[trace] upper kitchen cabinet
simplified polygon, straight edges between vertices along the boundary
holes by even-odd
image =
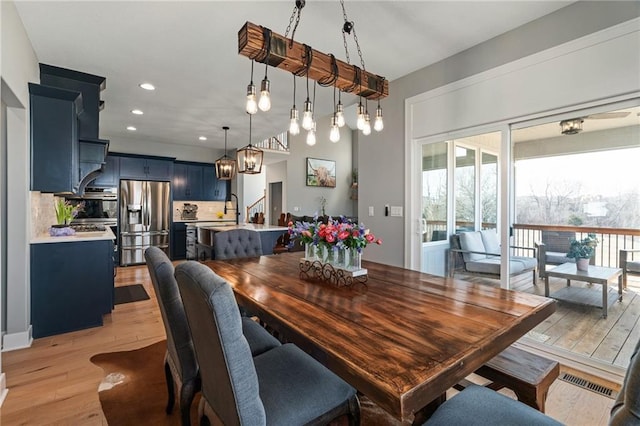
[[[216,174],[214,165],[209,165],[204,167],[203,168],[203,200],[212,201],[225,201],[227,193],[230,192],[230,187],[231,181],[227,180],[218,180]]]
[[[103,77],[76,71],[44,64],[40,64],[40,83],[44,85],[61,88],[82,93],[83,111],[79,114],[78,121],[78,137],[82,139],[99,139],[99,112],[104,106],[103,101],[100,100],[100,92],[106,88],[106,79]]]
[[[31,190],[45,192],[77,192],[80,181],[79,176],[79,161],[78,116],[82,111],[82,96],[80,92],[56,88],[29,83],[30,100],[31,150]]]
[[[203,194],[202,188],[203,178],[203,169],[201,164],[176,161],[174,164],[174,176],[172,181],[173,191],[173,200],[190,201],[202,200]]]
[[[119,183],[120,165],[120,157],[111,155],[107,155],[103,169],[96,179],[89,183],[87,186],[98,188],[109,188],[118,187]]]
[[[127,179],[149,180],[162,181],[171,181],[173,176],[173,159],[169,158],[153,157],[145,157],[133,156],[120,156],[120,178]]]
[[[218,181],[215,172],[215,168],[213,164],[176,161],[174,166],[173,191],[173,197],[174,201],[224,201],[227,193],[227,181]]]

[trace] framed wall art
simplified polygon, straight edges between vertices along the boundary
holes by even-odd
[[[336,162],[332,160],[316,159],[307,157],[306,186],[335,188],[336,184]]]

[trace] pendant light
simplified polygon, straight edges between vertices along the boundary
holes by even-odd
[[[343,90],[339,90],[338,95],[338,102],[336,106],[336,114],[337,124],[339,128],[344,127],[345,123],[344,110],[344,106],[341,102],[341,91]]]
[[[329,138],[331,142],[336,143],[340,140],[340,132],[338,124],[337,111],[337,105],[335,102],[335,97],[336,89],[334,85],[334,91],[333,93],[334,99],[333,99],[335,107],[334,113],[331,118],[331,124]]]
[[[304,104],[304,110],[303,114],[302,125],[303,129],[308,130],[312,129],[313,121],[313,105],[309,98],[309,77],[307,72],[307,96],[306,100]]]
[[[225,133],[225,141],[224,156],[215,161],[215,165],[216,175],[219,180],[231,180],[235,177],[236,173],[236,167],[237,165],[235,160],[227,156],[227,132],[229,129],[228,125],[222,127]]]
[[[270,42],[269,40],[267,50],[267,56],[265,64],[265,76],[261,83],[261,93],[258,105],[259,109],[264,112],[271,110],[270,86],[270,82],[268,79],[267,75],[269,63],[270,49]]]
[[[378,105],[376,111],[376,115],[374,125],[374,130],[378,132],[382,131],[384,127],[382,109],[380,104],[380,100],[378,98]]]
[[[247,87],[246,102],[246,112],[249,114],[253,114],[257,113],[258,107],[256,99],[256,88],[253,82],[253,76],[254,62],[252,59],[251,66],[251,78],[250,83]]]
[[[296,75],[292,73],[293,77],[293,104],[292,108],[290,112],[290,118],[289,133],[292,135],[298,135],[300,132],[300,127],[298,122],[299,114],[295,104],[296,88]]]
[[[238,173],[251,174],[260,174],[263,161],[263,151],[252,146],[251,142],[252,132],[252,115],[249,114],[250,125],[249,128],[249,145],[237,150],[237,159]]]

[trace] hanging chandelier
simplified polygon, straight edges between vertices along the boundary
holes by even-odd
[[[231,180],[235,177],[236,173],[236,160],[231,158],[227,156],[227,132],[229,129],[228,125],[222,127],[225,133],[224,156],[215,161],[215,165],[216,175],[218,180]]]
[[[249,145],[237,150],[237,159],[238,173],[249,174],[260,174],[263,162],[263,151],[253,146],[251,142],[252,136],[252,114],[249,114]]]
[[[300,20],[301,12],[305,5],[305,0],[297,0],[284,36],[273,32],[268,28],[249,22],[245,23],[238,33],[238,53],[252,60],[251,81],[247,90],[247,112],[252,114],[269,109],[256,106],[256,89],[253,83],[253,62],[265,63],[265,77],[262,83],[261,94],[270,94],[269,82],[267,78],[267,70],[269,66],[282,69],[294,74],[294,102],[289,116],[291,133],[299,132],[298,119],[298,112],[295,106],[295,76],[307,76],[307,95],[302,116],[301,127],[311,133],[315,133],[315,122],[313,118],[313,105],[309,98],[308,79],[313,80],[322,86],[332,86],[334,90],[334,109],[331,120],[330,140],[336,143],[339,139],[339,127],[344,126],[344,107],[341,101],[341,92],[352,93],[360,98],[358,106],[358,129],[366,135],[370,134],[372,128],[368,112],[366,108],[367,100],[377,100],[377,105],[373,130],[380,131],[384,128],[382,109],[380,100],[389,94],[388,80],[366,70],[356,31],[354,22],[348,20],[344,4],[344,0],[340,0],[344,21],[341,29],[345,48],[346,62],[338,59],[333,55],[318,51],[306,44],[295,41],[294,36]],[[351,63],[347,43],[347,36],[353,36],[360,62],[360,67]],[[335,101],[335,90],[339,93],[337,105]],[[307,140],[315,140],[315,135],[308,135]],[[263,103],[270,106],[270,100]],[[366,98],[363,106],[362,98]]]

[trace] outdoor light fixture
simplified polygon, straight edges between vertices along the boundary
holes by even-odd
[[[298,122],[299,118],[299,114],[295,104],[296,86],[296,77],[293,73],[293,104],[292,108],[290,112],[290,121],[289,130],[290,134],[294,135],[298,135],[300,132],[300,127]]]
[[[253,67],[254,61],[252,61],[251,66],[251,78],[250,83],[247,87],[246,102],[246,113],[253,114],[257,113],[258,107],[256,100],[256,88],[253,82]]]
[[[365,111],[361,98],[378,100],[378,107],[376,111],[375,130],[380,132],[383,128],[380,100],[389,94],[388,81],[383,77],[366,70],[356,31],[354,22],[348,20],[344,4],[344,0],[340,0],[343,18],[342,33],[346,57],[346,62],[336,59],[334,55],[318,51],[306,44],[293,40],[300,21],[301,12],[305,5],[305,0],[297,0],[284,36],[273,32],[268,28],[249,22],[245,23],[238,33],[238,52],[252,61],[252,82],[247,88],[247,113],[254,114],[257,110],[268,111],[270,107],[270,83],[267,77],[267,70],[269,66],[286,70],[297,76],[307,76],[307,96],[304,106],[301,123],[303,129],[310,131],[314,125],[314,106],[309,97],[309,78],[323,86],[333,86],[335,90],[343,91],[360,97],[358,108],[358,130],[365,130]],[[265,76],[262,81],[260,102],[256,104],[256,90],[253,84],[253,62],[265,63]],[[360,62],[360,67],[350,63],[347,41],[347,35],[353,36]],[[334,105],[334,117],[337,128],[345,126],[344,107],[339,97],[338,103]],[[295,108],[295,76],[294,79],[294,106],[290,112],[290,133],[295,135],[299,131],[298,112]],[[340,133],[332,129],[333,139]],[[369,122],[368,134],[371,131]]]
[[[235,160],[227,156],[227,132],[229,129],[228,125],[221,128],[225,131],[225,141],[224,156],[215,161],[215,165],[216,175],[219,180],[231,180],[235,177],[236,173],[236,167],[237,165]]]
[[[581,118],[573,118],[575,119],[564,120],[560,122],[561,133],[565,135],[569,135],[576,134],[582,131],[582,123],[585,121]]]
[[[250,125],[249,128],[249,145],[237,150],[237,159],[238,173],[251,174],[260,174],[263,161],[263,151],[252,146],[251,140],[252,134],[252,115],[249,114]]]

